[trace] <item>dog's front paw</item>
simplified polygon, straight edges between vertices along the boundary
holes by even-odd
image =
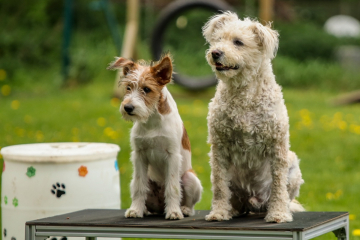
[[[274,222],[278,223],[291,222],[293,219],[292,215],[288,212],[270,212],[266,215],[265,220],[267,222]]]
[[[170,211],[172,212],[167,212],[166,215],[165,219],[166,217],[166,219],[175,220],[179,220],[184,218],[184,217],[181,211]]]
[[[181,210],[183,214],[183,215],[187,217],[188,216],[193,216],[194,214],[194,209],[192,209],[186,206],[181,206]]]
[[[231,217],[228,212],[229,211],[211,211],[210,214],[205,216],[205,220],[208,221],[220,221],[227,220],[231,219]]]
[[[143,218],[143,212],[139,211],[140,210],[132,209],[131,208],[129,209],[125,212],[125,217],[128,218]]]

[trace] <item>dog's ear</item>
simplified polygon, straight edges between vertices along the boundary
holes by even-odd
[[[228,21],[234,21],[238,20],[238,16],[235,13],[228,11],[221,14],[215,15],[209,19],[209,20],[202,28],[202,32],[207,42],[210,42],[212,38],[214,31],[215,31],[220,28]]]
[[[259,46],[263,48],[264,54],[271,59],[273,59],[276,55],[278,48],[279,41],[278,37],[279,35],[277,31],[272,29],[271,28],[271,24],[269,24],[265,26],[258,22],[254,22],[251,26],[252,30],[255,34],[257,37],[257,42]]]
[[[121,57],[118,58],[116,58],[116,60],[110,63],[108,67],[106,68],[109,70],[114,70],[118,69],[123,68],[123,74],[126,75],[132,70],[134,70],[137,66],[138,65],[131,60]]]
[[[165,55],[156,65],[152,66],[151,66],[150,70],[153,75],[157,81],[160,85],[164,85],[170,82],[172,77],[173,68],[172,63],[172,61],[169,55]]]

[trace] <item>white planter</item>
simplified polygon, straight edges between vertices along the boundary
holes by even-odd
[[[117,161],[117,154],[120,149],[116,144],[94,143],[44,143],[40,144],[29,144],[9,146],[0,150],[4,160],[4,168],[2,176],[2,193],[1,197],[2,215],[2,240],[23,240],[25,233],[25,222],[31,220],[62,214],[83,209],[94,208],[120,209],[120,183]],[[62,237],[56,237],[57,240],[62,240]],[[66,238],[70,239],[80,239],[78,238]]]

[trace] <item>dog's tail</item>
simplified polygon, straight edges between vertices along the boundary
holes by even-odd
[[[290,211],[293,213],[297,212],[301,212],[306,211],[305,209],[297,200],[293,199],[290,203]]]

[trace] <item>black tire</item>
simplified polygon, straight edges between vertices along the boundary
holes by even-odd
[[[220,0],[176,0],[165,7],[160,14],[159,18],[155,26],[151,39],[151,51],[154,59],[159,59],[164,51],[163,46],[163,37],[166,31],[168,23],[173,19],[179,16],[183,12],[193,8],[199,8],[208,9],[214,11],[214,13],[219,13],[222,11],[233,10],[231,6],[224,2]],[[214,75],[201,77],[195,77],[183,75],[180,73],[178,73],[173,75],[174,82],[187,88],[191,90],[199,90],[204,89],[217,84],[217,80]]]

